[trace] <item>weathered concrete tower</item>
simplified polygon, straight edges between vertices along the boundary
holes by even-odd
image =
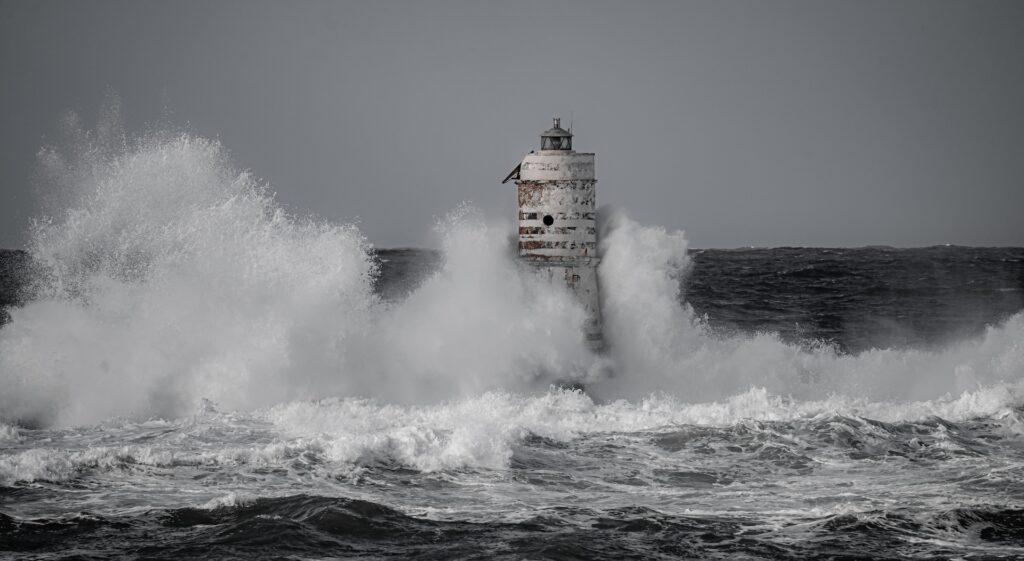
[[[555,118],[553,127],[541,134],[541,149],[526,155],[520,164],[502,183],[515,179],[518,189],[519,259],[554,279],[562,279],[579,300],[588,314],[584,335],[591,349],[599,353],[604,347],[597,269],[598,263],[595,212],[595,177],[593,153],[578,153],[572,150],[572,133],[560,128],[560,120]]]

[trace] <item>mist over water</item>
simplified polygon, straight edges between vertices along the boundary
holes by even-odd
[[[41,152],[41,176],[64,207],[34,223],[30,252],[42,268],[30,303],[11,312],[13,322],[0,330],[0,414],[4,419],[61,426],[97,422],[116,416],[174,418],[190,413],[205,398],[225,410],[252,410],[290,401],[331,397],[369,397],[389,403],[428,404],[495,391],[542,394],[553,381],[582,381],[598,401],[637,400],[660,392],[682,402],[724,401],[754,389],[789,398],[863,403],[958,400],[964,392],[996,391],[1017,401],[1024,367],[1024,321],[1019,314],[976,339],[957,342],[937,351],[880,349],[845,355],[828,345],[793,346],[771,333],[716,336],[685,302],[681,292],[689,262],[684,234],[638,224],[621,213],[607,213],[602,232],[600,273],[609,356],[591,356],[579,337],[583,313],[562,287],[548,285],[515,263],[508,242],[511,223],[490,223],[469,206],[458,207],[436,227],[444,264],[402,300],[383,302],[372,290],[378,265],[372,248],[356,227],[289,215],[276,203],[269,187],[233,165],[225,148],[217,142],[182,133],[157,132],[131,139],[111,119],[88,133],[69,120],[69,143]]]

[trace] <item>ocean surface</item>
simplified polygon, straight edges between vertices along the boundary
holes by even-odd
[[[580,339],[582,313],[568,294],[517,266],[508,249],[512,222],[492,221],[465,205],[438,221],[436,250],[374,249],[355,227],[295,216],[279,207],[267,186],[233,166],[223,146],[200,137],[162,134],[115,144],[84,134],[75,147],[44,151],[41,165],[60,204],[35,224],[26,254],[7,254],[0,274],[9,314],[0,330],[0,559],[1024,559],[1024,252],[1023,248],[691,249],[684,234],[632,221],[621,211],[603,210],[601,282],[608,353],[594,357]]]

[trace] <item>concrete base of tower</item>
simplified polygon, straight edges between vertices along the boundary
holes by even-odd
[[[587,314],[583,327],[584,342],[592,352],[601,353],[606,349],[603,331],[597,270],[599,259],[595,258],[569,259],[556,260],[521,257],[520,261],[536,270],[544,277],[554,283],[563,284],[572,292]]]
[[[603,335],[603,331],[599,325],[596,331],[584,330],[584,341],[590,351],[596,354],[602,354],[608,349]]]

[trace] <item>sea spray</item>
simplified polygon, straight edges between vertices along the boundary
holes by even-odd
[[[855,354],[844,353],[823,341],[804,346],[785,342],[775,333],[715,334],[680,297],[688,263],[686,240],[682,232],[668,232],[661,227],[642,226],[620,212],[605,221],[602,239],[603,260],[599,271],[604,300],[605,325],[616,375],[588,388],[605,399],[617,398],[638,399],[655,392],[666,392],[691,402],[720,400],[757,386],[773,394],[817,401],[836,394],[881,401],[928,400],[1000,384],[1017,384],[1024,376],[1024,312],[1015,314],[1001,325],[992,325],[979,337],[956,341],[936,350],[906,349],[872,349]]]
[[[368,397],[392,404],[420,405],[473,398],[492,391],[542,395],[554,381],[581,381],[599,402],[663,395],[691,404],[724,402],[756,389],[767,396],[826,403],[927,403],[975,395],[1018,399],[1015,388],[1024,375],[1024,316],[1019,314],[977,338],[957,342],[935,351],[881,348],[848,355],[826,345],[789,345],[772,332],[718,336],[680,300],[689,264],[684,234],[639,224],[621,215],[604,222],[600,273],[609,353],[595,358],[584,346],[579,329],[584,316],[570,294],[518,267],[507,244],[511,223],[489,223],[468,206],[440,219],[437,232],[444,262],[403,299],[384,303],[372,290],[377,268],[371,249],[357,228],[289,215],[275,202],[269,187],[234,166],[220,143],[181,133],[156,133],[129,140],[107,126],[103,135],[77,132],[71,148],[44,150],[41,175],[57,187],[65,206],[34,226],[30,251],[41,269],[33,302],[11,311],[13,322],[0,330],[0,418],[25,424],[74,425],[112,418],[181,417],[206,398],[224,410],[251,410],[299,400]]]
[[[0,377],[6,390],[0,398],[0,410],[5,418],[73,423],[94,422],[114,415],[177,416],[205,397],[236,409],[268,405],[287,399],[314,397],[337,380],[336,342],[360,332],[375,301],[369,282],[375,270],[362,235],[353,227],[293,218],[276,205],[266,186],[231,166],[227,153],[219,143],[187,135],[168,138],[158,135],[133,141],[119,151],[75,145],[66,156],[50,150],[42,160],[48,176],[62,178],[77,204],[35,226],[29,251],[47,273],[36,290],[38,299],[12,312],[13,322],[0,331]]]
[[[688,374],[677,370],[682,355],[693,351],[701,332],[694,322],[692,312],[680,296],[689,261],[687,253],[688,243],[683,232],[667,232],[664,228],[643,226],[628,218],[623,211],[602,208],[600,247],[602,260],[598,271],[602,290],[605,333],[614,363],[615,376],[604,381],[596,390],[617,397],[627,393],[636,398],[656,389],[674,386],[671,379]]]
[[[527,391],[546,388],[552,381],[583,377],[593,359],[578,336],[583,313],[565,291],[517,267],[507,248],[506,228],[486,224],[467,206],[442,219],[437,229],[445,255],[444,266],[404,301],[384,304],[371,290],[377,264],[358,229],[289,215],[276,203],[267,186],[234,167],[221,143],[185,134],[155,134],[129,141],[77,132],[69,149],[43,151],[43,172],[69,206],[34,226],[30,251],[44,273],[37,281],[35,301],[12,312],[13,323],[0,331],[0,418],[31,424],[93,423],[116,415],[178,417],[206,398],[228,409],[253,409],[291,400],[339,396],[371,396],[399,402],[420,403],[496,389]]]
[[[583,312],[564,287],[558,286],[514,262],[508,243],[509,224],[488,224],[474,208],[464,205],[438,221],[437,230],[444,258],[440,268],[402,301],[379,309],[372,331],[374,342],[362,350],[361,368],[373,373],[375,379],[387,379],[386,387],[368,388],[363,394],[419,402],[479,394],[484,391],[502,389],[519,391],[544,390],[553,381],[583,378],[594,358],[585,348],[579,331],[584,319]]]

